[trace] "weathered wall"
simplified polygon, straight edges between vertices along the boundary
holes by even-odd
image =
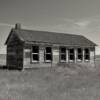
[[[12,34],[7,44],[7,64],[8,68],[12,68],[10,69],[17,68],[22,68],[23,66],[23,45],[21,41],[19,39],[15,34]]]
[[[16,67],[16,62],[17,64],[16,59],[16,51],[15,53],[16,49],[15,51],[15,46],[7,46],[7,65],[8,67],[12,66]]]
[[[24,55],[23,59],[24,57],[24,62],[22,63],[24,63],[23,66],[24,64],[24,68],[37,67],[49,67],[47,66],[51,67],[56,65],[54,64],[57,64],[59,61],[59,51],[58,47],[53,47],[52,49],[53,59],[52,63],[46,63],[44,59],[44,53],[45,47],[48,45],[39,45],[39,62],[37,63],[32,63],[31,54],[31,46],[33,45],[25,45],[24,50]]]
[[[29,66],[27,65],[30,65],[31,61],[31,45],[25,45],[23,51],[23,66],[24,68]]]
[[[30,44],[26,45],[24,47],[24,53],[23,58],[24,58],[23,62],[24,68],[40,67],[49,67],[47,66],[51,67],[54,66],[59,63],[59,46],[54,46],[56,45],[52,46],[52,51],[53,59],[52,63],[46,63],[44,59],[44,52],[46,46],[48,46],[44,44],[44,45],[39,44],[39,62],[37,63],[32,63],[31,54],[31,49],[32,45]],[[90,48],[90,62],[89,60],[90,63],[94,63],[94,48]],[[66,50],[66,62],[69,62],[68,57],[68,47]],[[76,61],[73,61],[77,63],[80,61],[77,61],[77,57],[76,56]],[[79,63],[88,63],[89,62],[84,62],[82,61]]]
[[[60,47],[56,46],[52,48],[53,59],[53,63],[56,64],[59,62],[59,48]]]
[[[90,63],[94,63],[95,59],[95,48],[90,48]]]
[[[39,50],[39,59],[40,63],[44,63],[44,59],[45,61],[44,56],[44,50],[45,50],[44,46],[40,45]]]
[[[10,68],[22,68],[23,66],[23,50],[22,46],[12,45],[11,46],[7,46],[7,66]]]

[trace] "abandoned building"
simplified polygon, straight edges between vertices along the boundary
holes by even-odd
[[[7,46],[7,67],[10,68],[16,68],[20,69],[38,67],[43,67],[54,66],[59,63],[94,63],[95,59],[95,46],[97,45],[83,36],[79,35],[68,34],[64,33],[49,32],[43,31],[39,31],[22,29],[20,24],[16,24],[14,29],[13,27],[5,43]]]

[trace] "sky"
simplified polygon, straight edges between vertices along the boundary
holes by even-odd
[[[0,0],[0,53],[6,53],[6,47],[4,44],[11,29],[12,28],[14,27],[15,23],[20,23],[22,28],[34,30],[40,30],[49,31],[66,33],[73,34],[78,34],[86,36],[86,37],[94,42],[98,45],[96,48],[96,54],[100,54],[100,0]]]

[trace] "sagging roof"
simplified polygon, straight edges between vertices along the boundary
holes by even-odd
[[[17,34],[17,35],[22,41],[27,42],[43,42],[55,44],[62,44],[70,46],[96,46],[96,44],[85,37],[81,35],[76,35],[64,33],[58,33],[54,32],[42,31],[30,30],[22,29],[18,29],[14,28],[13,30],[12,28],[13,33]],[[8,38],[5,44],[7,44],[9,38],[10,38],[8,35]]]

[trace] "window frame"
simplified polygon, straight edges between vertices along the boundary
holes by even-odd
[[[84,60],[87,62],[90,61],[90,49],[89,48],[85,48],[84,50]],[[86,59],[85,57],[88,56],[89,56],[89,59]],[[87,49],[88,49],[88,54],[85,50]]]
[[[39,46],[37,45],[32,46],[32,47],[31,51],[32,49],[31,54],[31,59],[32,63],[38,63],[39,61]],[[38,52],[33,52],[33,47],[34,47],[37,46],[38,48]],[[38,56],[38,60],[34,60],[33,57],[35,55],[36,55]]]
[[[67,59],[66,56],[66,47],[60,47],[59,50],[59,56],[60,60],[59,58],[60,62],[66,62],[66,59]],[[62,59],[61,56],[63,56],[64,54],[65,58],[65,59]],[[64,48],[65,50],[65,52],[64,52],[60,49]]]
[[[46,46],[48,47],[45,47],[44,58],[44,62],[47,63],[52,63],[53,58],[52,51],[52,47],[50,46]],[[47,60],[46,58],[48,57],[45,56],[50,55],[51,56],[51,60]],[[50,48],[51,48],[51,52],[46,52],[46,48]]]
[[[68,58],[70,62],[74,62],[75,61],[75,52],[74,48],[70,48],[69,50],[68,48]],[[73,56],[74,58],[74,59],[70,59],[70,56]],[[72,49],[73,49],[73,53],[69,51]]]
[[[81,48],[77,48],[77,61],[82,62],[83,58],[83,49]],[[78,52],[78,49],[82,50],[80,51],[82,52]],[[79,57],[79,56],[82,56],[80,60]]]

